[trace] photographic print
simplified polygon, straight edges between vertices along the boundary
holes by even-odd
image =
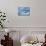
[[[18,15],[21,16],[30,16],[30,7],[18,7]]]

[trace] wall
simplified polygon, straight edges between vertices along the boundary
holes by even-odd
[[[16,31],[22,31],[20,32],[23,36],[23,34],[27,33],[26,34],[29,32],[34,31],[46,31],[46,0],[0,0],[0,9],[5,12],[6,12],[7,17],[8,21],[5,26],[8,27],[9,30],[9,28],[13,30],[11,31],[15,30]],[[29,16],[18,16],[17,12],[17,8],[20,6],[27,6],[32,7],[32,14]],[[23,31],[27,31],[24,33],[23,32]],[[17,34],[16,33],[16,35],[17,35]],[[45,33],[46,33],[46,32],[45,32]]]
[[[46,5],[46,0],[42,1],[44,0],[24,0],[26,1],[22,0],[0,0],[0,8],[1,10],[6,12],[7,17],[8,21],[6,25],[8,27],[46,27],[46,6],[45,3]],[[32,14],[29,16],[18,16],[17,12],[17,8],[20,6],[27,6],[32,7]]]

